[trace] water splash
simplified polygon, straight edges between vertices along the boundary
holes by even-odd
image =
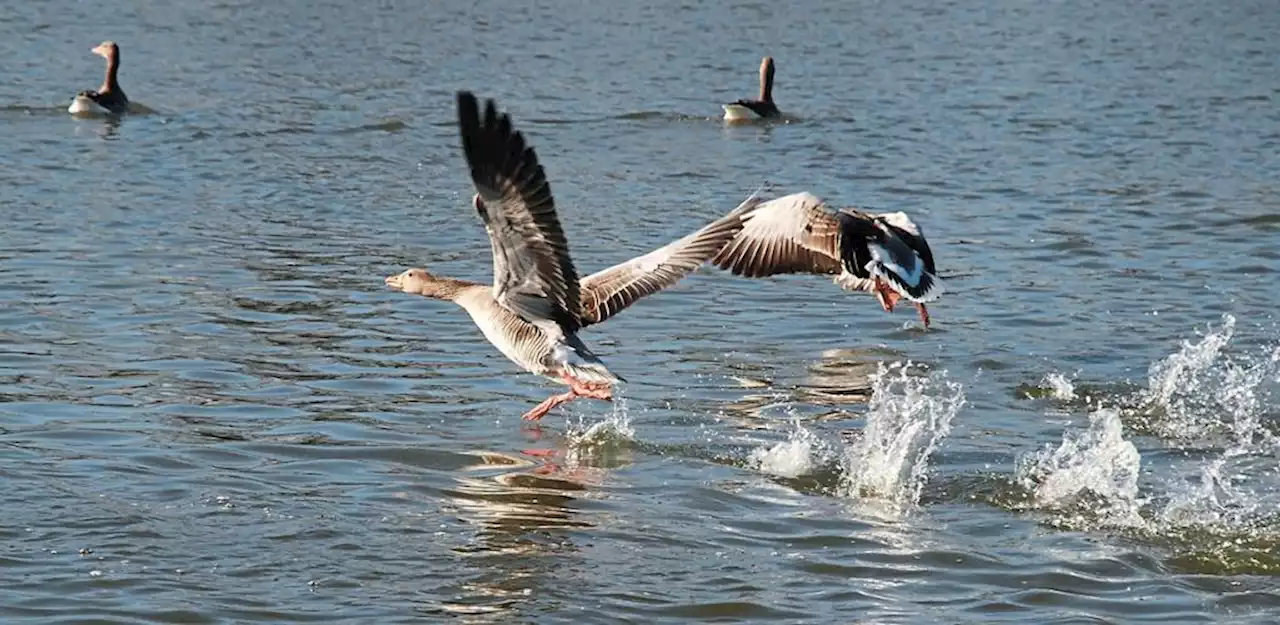
[[[1019,483],[1033,493],[1035,507],[1065,514],[1058,520],[1073,527],[1088,525],[1121,526],[1139,526],[1144,523],[1140,514],[1139,485],[1140,455],[1133,443],[1124,438],[1119,410],[1103,409],[1089,414],[1089,427],[1082,431],[1067,431],[1057,448],[1048,448],[1019,458],[1016,473]]]
[[[1261,354],[1228,354],[1223,351],[1231,342],[1235,333],[1236,319],[1227,313],[1220,328],[1208,331],[1199,342],[1184,341],[1179,351],[1150,366],[1148,388],[1140,395],[1140,405],[1135,414],[1137,424],[1158,436],[1183,442],[1208,442],[1248,450],[1277,444],[1276,436],[1265,428],[1260,420],[1264,407],[1272,404],[1270,397],[1280,369],[1280,348],[1270,346]]]
[[[624,398],[615,398],[612,413],[602,420],[589,423],[581,417],[576,422],[570,422],[565,435],[566,441],[564,464],[568,467],[588,466],[593,467],[606,467],[617,466],[621,460],[620,456],[635,440],[635,431],[631,424],[627,403]]]
[[[1173,490],[1174,494],[1159,513],[1159,520],[1169,526],[1241,526],[1250,524],[1258,506],[1251,493],[1246,493],[1235,484],[1229,475],[1224,474],[1229,458],[1223,457],[1206,462],[1201,469],[1198,481],[1185,481],[1182,488]]]
[[[615,399],[612,413],[600,421],[588,423],[581,417],[574,423],[569,423],[566,435],[571,445],[578,446],[588,446],[621,441],[632,441],[635,437],[635,431],[631,424],[626,400],[620,397]]]
[[[820,463],[824,448],[821,440],[814,434],[799,424],[796,419],[788,439],[769,446],[755,449],[751,452],[748,461],[751,466],[763,473],[780,477],[795,478],[813,471]]]
[[[1198,340],[1185,340],[1176,352],[1151,364],[1148,385],[1127,408],[1094,411],[1087,430],[1066,432],[1060,445],[1019,458],[1015,482],[1028,493],[1032,507],[1050,513],[1047,523],[1078,529],[1113,528],[1169,548],[1170,563],[1185,571],[1219,574],[1272,574],[1280,572],[1280,445],[1277,434],[1275,388],[1280,382],[1280,350],[1274,342],[1258,350],[1232,349],[1237,321],[1225,314],[1221,326],[1207,330]],[[1122,432],[1121,417],[1133,433],[1166,439],[1144,458]],[[1146,465],[1146,478],[1140,479],[1140,466]]]
[[[892,511],[899,513],[917,505],[927,477],[929,457],[949,432],[952,420],[966,402],[962,386],[948,379],[946,372],[924,372],[922,367],[908,363],[879,364],[877,372],[871,376],[873,391],[862,436],[848,447],[846,455],[843,490],[844,496],[878,500],[889,505]]]
[[[1050,397],[1056,400],[1067,402],[1075,400],[1077,396],[1073,380],[1060,373],[1054,372],[1045,375],[1042,385],[1050,391]]]

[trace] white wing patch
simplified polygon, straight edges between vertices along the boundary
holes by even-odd
[[[881,219],[893,226],[901,229],[917,237],[921,236],[919,227],[903,212],[898,212],[886,213],[878,215]]]

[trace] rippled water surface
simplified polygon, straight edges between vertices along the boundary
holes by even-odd
[[[1280,14],[1272,2],[795,2],[791,3],[89,2],[12,3],[0,16],[0,137],[0,394],[0,620],[6,623],[497,622],[537,623],[731,621],[906,623],[1274,623],[1280,611],[1280,332],[1272,312],[1280,292]],[[530,138],[548,170],[577,265],[586,273],[656,247],[721,214],[762,183],[772,195],[808,190],[839,204],[909,212],[928,232],[948,289],[924,332],[910,309],[891,314],[814,276],[745,281],[708,268],[583,336],[628,383],[615,404],[575,401],[531,429],[518,416],[557,388],[511,366],[453,305],[386,291],[381,278],[411,266],[483,281],[492,271],[454,128],[453,92],[463,87],[498,100]],[[88,50],[105,38],[121,43],[123,88],[155,112],[115,121],[67,116],[70,95],[99,83],[102,62]],[[777,58],[776,96],[787,123],[724,127],[718,103],[753,94],[760,56]]]

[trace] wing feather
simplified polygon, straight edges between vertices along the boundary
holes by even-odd
[[[808,193],[797,193],[762,203],[744,216],[745,223],[740,233],[711,259],[711,263],[734,274],[752,278],[788,273],[834,274],[841,272],[840,225],[820,199]]]
[[[512,312],[533,323],[555,322],[566,333],[573,333],[580,325],[577,315],[580,306],[578,277],[570,257],[566,238],[557,216],[549,183],[533,149],[527,146],[521,133],[513,130],[509,115],[498,113],[492,99],[487,102],[482,116],[477,98],[469,92],[458,92],[457,99],[460,132],[463,149],[476,190],[475,206],[490,238],[494,264],[494,296],[497,301]]]
[[[632,304],[639,299],[671,286],[695,270],[717,253],[740,232],[743,226],[742,215],[760,203],[754,194],[727,215],[680,239],[658,249],[584,278],[581,283],[582,303],[581,319],[584,326],[604,321]]]

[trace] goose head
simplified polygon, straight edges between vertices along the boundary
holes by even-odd
[[[408,294],[427,295],[433,291],[432,287],[437,279],[423,268],[411,268],[399,274],[386,277],[384,283],[390,287]]]
[[[97,46],[91,49],[91,52],[104,58],[110,61],[117,59],[119,55],[119,49],[117,44],[112,41],[104,41]]]

